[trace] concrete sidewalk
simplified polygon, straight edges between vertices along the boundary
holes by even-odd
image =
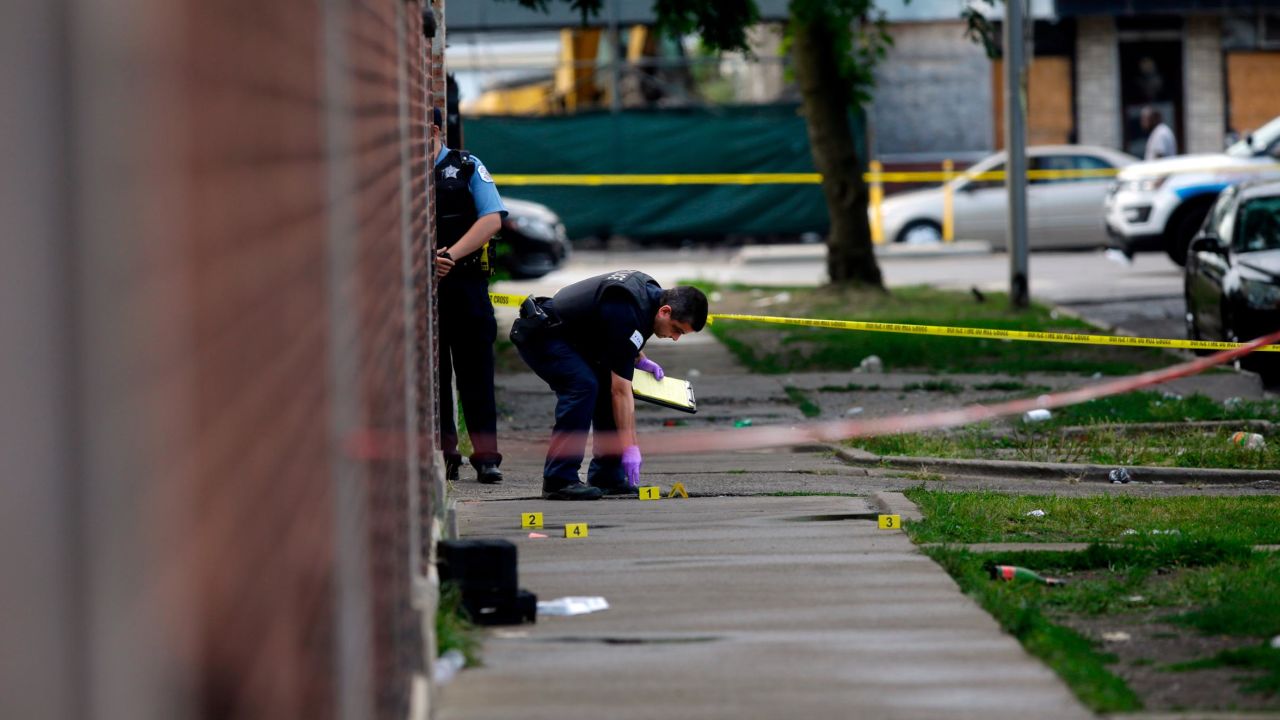
[[[866,500],[849,497],[700,497],[650,502],[617,499],[591,503],[552,503],[539,500],[464,502],[457,508],[462,537],[508,537],[520,547],[520,583],[546,600],[569,595],[604,595],[612,608],[589,616],[540,618],[536,625],[489,631],[484,650],[485,667],[467,670],[444,689],[437,717],[449,720],[480,718],[614,719],[689,718],[1085,718],[1091,716],[1048,668],[1029,656],[899,531],[879,530]],[[518,524],[521,511],[545,512],[548,539],[529,539]],[[589,538],[571,540],[557,537],[564,522],[589,522]]]

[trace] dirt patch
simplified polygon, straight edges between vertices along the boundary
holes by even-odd
[[[1063,614],[1053,616],[1054,621],[1079,632],[1097,643],[1099,648],[1116,656],[1117,661],[1108,668],[1123,680],[1140,697],[1147,711],[1195,710],[1280,710],[1280,696],[1243,692],[1242,683],[1261,675],[1256,672],[1234,668],[1221,668],[1185,671],[1170,671],[1169,665],[1212,657],[1220,651],[1256,645],[1258,639],[1203,635],[1191,629],[1162,621],[1177,610],[1161,609],[1100,617]],[[1112,633],[1126,633],[1129,639],[1120,640]],[[1077,573],[1072,577],[1082,577],[1087,573]]]

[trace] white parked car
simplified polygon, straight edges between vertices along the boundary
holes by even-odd
[[[1114,180],[1107,171],[1127,166],[1138,160],[1124,153],[1102,147],[1078,145],[1051,145],[1027,147],[1028,170],[1060,170],[1099,171],[1098,176],[1069,178],[1027,180],[1028,242],[1031,249],[1103,247],[1108,239],[1098,207]],[[978,162],[949,183],[953,191],[954,236],[958,240],[983,240],[998,248],[1007,248],[1007,191],[1004,181],[975,179],[978,174],[1005,170],[1005,152],[999,152]],[[917,244],[942,242],[943,186],[891,195],[882,204],[885,241]]]
[[[1203,223],[1205,217],[1224,188],[1244,180],[1280,179],[1280,116],[1221,153],[1190,155],[1132,164],[1119,174],[1113,190],[1106,198],[1104,206],[1107,228],[1115,243],[1130,254],[1147,250],[1164,250],[1179,266],[1185,262],[1188,245]]]

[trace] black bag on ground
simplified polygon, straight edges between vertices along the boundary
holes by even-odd
[[[517,579],[517,548],[508,540],[488,540],[441,541],[438,545],[438,569],[441,583],[452,582],[460,588],[463,606],[474,623],[481,625],[517,624],[536,621],[536,595],[519,589]]]

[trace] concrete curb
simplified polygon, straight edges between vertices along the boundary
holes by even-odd
[[[898,514],[903,521],[920,521],[925,518],[917,506],[900,492],[888,491],[880,491],[872,494],[869,500],[870,504],[884,514]]]
[[[881,457],[829,444],[828,448],[846,463],[857,466],[930,471],[969,476],[987,476],[1109,483],[1108,474],[1114,467],[1089,464],[986,460],[947,459],[924,457]],[[1263,482],[1280,484],[1280,471],[1147,467],[1128,467],[1130,473],[1136,483],[1197,484],[1222,484],[1239,485]]]
[[[730,264],[743,265],[825,262],[827,250],[825,243],[770,245],[754,245],[744,247],[730,260]],[[960,240],[949,244],[933,245],[907,245],[888,243],[874,246],[874,254],[878,257],[889,257],[902,258],[906,257],[929,258],[963,255],[989,255],[994,251],[988,242],[973,240]]]

